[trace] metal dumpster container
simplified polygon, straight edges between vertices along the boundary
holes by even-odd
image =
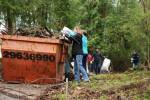
[[[23,83],[41,83],[39,84],[51,83],[51,84],[63,81],[64,75],[64,66],[65,54],[67,51],[67,45],[60,40],[59,39],[47,38],[28,37],[24,36],[6,35],[1,35],[0,37],[2,40],[2,49],[1,47],[2,53],[2,61],[3,71],[2,76],[4,80],[4,81],[8,82]]]

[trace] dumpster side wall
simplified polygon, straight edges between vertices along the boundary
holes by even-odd
[[[2,56],[3,56],[2,60],[3,70],[3,78],[5,81],[12,82],[17,82],[23,83],[21,82],[28,83],[55,83],[63,80],[64,68],[63,64],[59,64],[61,59],[62,47],[63,47],[62,43],[58,44],[60,43],[40,42],[23,41],[20,39],[21,40],[9,39],[4,39],[2,43]]]

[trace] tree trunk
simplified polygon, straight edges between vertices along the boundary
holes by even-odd
[[[7,11],[6,20],[7,18],[6,23],[8,31],[8,34],[13,34],[15,30],[15,20],[13,19],[15,19],[10,9],[8,8],[7,7]]]
[[[150,67],[150,39],[148,37],[148,67]]]
[[[143,26],[145,26],[145,34],[148,36],[147,47],[148,45],[147,49],[148,47],[147,52],[147,57],[148,67],[150,67],[150,44],[149,33],[148,24],[148,20],[147,18],[144,24],[147,24]],[[143,0],[138,1],[142,3],[140,4],[142,4],[144,13],[147,13],[147,10],[149,10],[148,7],[149,6],[145,4],[149,2],[147,0],[147,2],[144,0]]]

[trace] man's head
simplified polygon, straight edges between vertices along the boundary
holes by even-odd
[[[96,48],[96,51],[99,52],[99,50],[100,49]]]
[[[82,36],[83,32],[80,27],[81,26],[76,26],[75,28],[74,26],[74,31],[77,33],[81,34]]]

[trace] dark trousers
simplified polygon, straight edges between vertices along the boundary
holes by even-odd
[[[70,67],[68,59],[67,59],[65,63],[65,80],[67,77],[70,81],[69,77],[70,75]]]
[[[100,72],[100,63],[98,61],[94,61],[94,68],[95,74],[101,73]]]
[[[94,72],[95,70],[95,63],[93,61],[91,65],[91,70],[89,71]]]
[[[88,62],[88,66],[89,72],[92,72],[92,63]]]

